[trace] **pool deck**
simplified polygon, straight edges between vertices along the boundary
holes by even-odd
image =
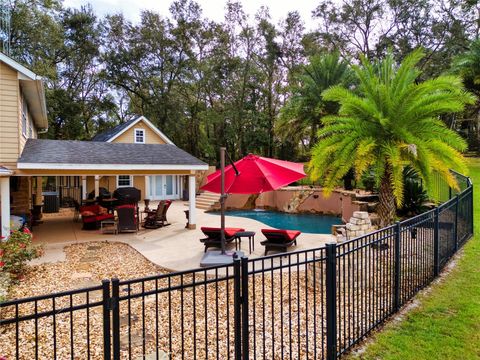
[[[198,268],[204,253],[204,245],[198,240],[205,237],[200,229],[201,226],[220,227],[220,217],[197,208],[197,229],[189,230],[185,228],[186,219],[184,211],[188,209],[187,203],[180,201],[174,201],[168,211],[167,218],[171,225],[157,229],[140,229],[139,233],[103,234],[98,231],[91,231],[81,230],[82,222],[73,222],[72,216],[57,216],[44,218],[44,223],[33,228],[34,243],[43,245],[45,253],[41,258],[33,260],[32,264],[61,261],[65,259],[64,247],[75,243],[97,241],[122,242],[130,245],[149,260],[162,267],[174,271],[180,271]],[[226,227],[235,227],[256,232],[255,241],[255,250],[250,254],[248,250],[248,239],[244,239],[241,243],[241,250],[250,258],[257,258],[264,255],[264,247],[259,243],[265,239],[261,233],[260,229],[270,227],[258,221],[244,217],[226,216]],[[297,240],[298,246],[291,246],[288,251],[317,248],[329,242],[334,242],[336,238],[327,234],[314,234],[302,233]],[[152,207],[157,206],[153,202]],[[233,245],[228,249],[234,249]]]

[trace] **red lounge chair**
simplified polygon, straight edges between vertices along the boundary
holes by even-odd
[[[214,247],[221,248],[221,228],[205,227],[201,227],[201,231],[208,237],[200,240],[205,246],[205,253],[209,247]],[[232,242],[236,237],[236,233],[246,231],[242,228],[225,228],[225,244]]]
[[[265,255],[267,255],[268,251],[274,250],[278,250],[282,252],[286,252],[288,247],[292,246],[293,244],[297,245],[296,239],[301,233],[300,231],[292,230],[263,229],[261,229],[262,233],[267,239],[260,243],[265,246]]]

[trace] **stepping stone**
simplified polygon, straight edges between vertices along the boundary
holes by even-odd
[[[103,294],[101,290],[95,290],[97,291],[93,291],[89,292],[89,297],[90,301],[98,301],[102,299],[103,299]]]
[[[141,333],[132,333],[131,336],[130,340],[130,344],[131,348],[133,348],[144,345],[143,344],[143,338]],[[120,346],[121,350],[125,351],[128,350],[129,345],[129,341],[128,334],[127,334],[120,336]],[[153,336],[149,334],[146,334],[145,338],[145,342],[146,344],[149,342],[154,340]]]
[[[86,271],[91,270],[91,265],[88,263],[81,263],[75,266],[76,271],[77,270],[82,271]]]
[[[98,250],[99,250],[103,247],[99,245],[92,245],[87,247],[87,251]]]
[[[120,318],[120,326],[127,326],[128,324],[128,315],[121,315]],[[138,317],[137,315],[133,315],[131,316],[130,317],[130,323],[132,324],[138,321]]]
[[[95,281],[91,278],[83,278],[85,279],[81,279],[75,283],[78,288],[91,287],[100,285],[100,283],[99,281]]]
[[[153,295],[146,296],[144,302],[145,300],[145,304],[147,304],[154,303],[156,300],[155,294],[151,294]]]
[[[144,360],[142,359],[149,360],[157,360],[157,354],[156,352],[152,352],[152,353],[147,354],[144,358],[140,356],[140,357],[135,358],[135,360]],[[169,360],[170,358],[170,357],[167,352],[166,352],[162,350],[158,349],[158,360]]]
[[[92,275],[90,272],[76,272],[72,274],[72,280],[86,279],[90,279],[91,281]]]
[[[86,257],[82,257],[79,261],[82,263],[92,263],[96,262],[100,260],[98,257],[94,256],[84,256]]]

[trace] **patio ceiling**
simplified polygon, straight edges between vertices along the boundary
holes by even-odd
[[[174,145],[166,144],[137,144],[79,141],[29,139],[26,144],[21,156],[18,161],[16,175],[28,175],[32,176],[49,175],[121,175],[126,173],[134,175],[177,174],[191,174],[198,170],[208,170],[208,165]]]

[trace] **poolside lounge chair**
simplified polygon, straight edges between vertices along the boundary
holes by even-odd
[[[155,229],[164,226],[168,225],[166,214],[172,202],[171,200],[163,200],[159,202],[156,210],[152,211],[147,211],[147,216],[142,226],[149,229]]]
[[[208,237],[200,240],[205,246],[204,252],[206,252],[209,247],[214,247],[221,248],[221,228],[207,227],[201,227],[201,231]],[[246,231],[242,228],[225,228],[225,243],[227,244],[231,242],[236,239],[236,233]]]
[[[138,221],[136,205],[132,204],[122,205],[117,207],[116,210],[118,218],[118,223],[117,227],[119,232],[137,232],[139,228]]]
[[[297,245],[297,238],[301,233],[300,231],[292,230],[263,229],[261,229],[262,233],[267,239],[261,242],[261,245],[265,246],[265,255],[267,255],[268,251],[274,250],[278,250],[282,252],[286,252],[288,247],[293,245]]]

